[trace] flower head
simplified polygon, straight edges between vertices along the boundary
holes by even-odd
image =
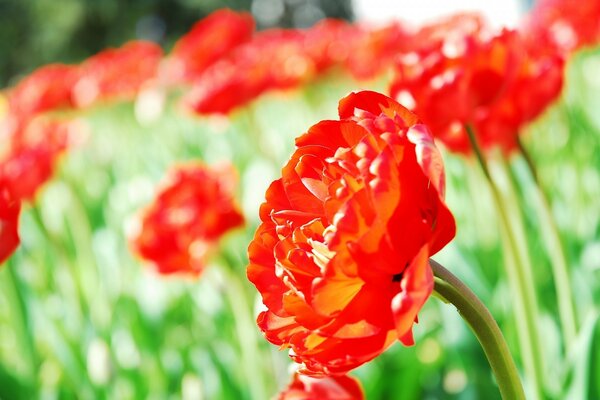
[[[508,153],[516,147],[516,139],[522,125],[539,115],[558,95],[562,87],[562,58],[550,49],[538,49],[517,32],[505,30],[494,35],[478,27],[471,32],[467,31],[463,33],[457,31],[434,44],[400,58],[396,67],[396,74],[390,89],[391,95],[418,114],[431,129],[434,136],[452,150],[465,153],[471,150],[465,126],[470,124],[478,136],[479,141],[484,148],[498,146]]]
[[[334,376],[321,378],[315,378],[295,373],[291,382],[277,397],[278,400],[364,400],[365,396],[360,383],[357,379],[347,375]]]
[[[203,271],[206,259],[215,246],[218,239],[228,231],[243,224],[244,219],[233,197],[235,182],[235,173],[230,165],[219,169],[199,163],[177,166],[170,171],[167,181],[149,207],[143,212],[140,229],[132,238],[132,246],[140,256],[152,262],[161,274],[185,273],[197,276]]]
[[[14,251],[20,243],[18,232],[18,222],[21,205],[20,201],[13,198],[7,189],[0,181],[0,264],[2,264]]]
[[[90,106],[100,100],[133,97],[147,81],[155,77],[158,71],[158,66],[162,56],[162,48],[155,43],[146,41],[131,41],[116,49],[106,49],[91,57],[81,64],[79,78],[73,88],[73,100],[78,107],[85,107]]]
[[[214,12],[194,25],[190,31],[176,42],[169,57],[167,70],[169,74],[169,79],[188,81],[192,81],[197,78],[212,64],[241,44],[250,40],[254,32],[254,21],[250,13],[242,12],[237,12],[227,9],[223,9]]]
[[[444,203],[444,172],[441,158],[426,127],[410,112],[387,96],[366,91],[351,94],[339,102],[340,121],[321,121],[296,140],[297,148],[282,171],[282,178],[271,183],[260,211],[261,222],[249,247],[248,276],[260,292],[267,309],[259,315],[257,323],[270,342],[290,349],[290,356],[301,365],[301,373],[317,376],[344,373],[374,358],[396,340],[412,345],[412,325],[433,287],[433,276],[427,259],[451,240],[455,231],[454,219]]]
[[[27,118],[36,114],[56,109],[62,107],[68,107],[72,106],[71,90],[78,76],[78,67],[74,66],[59,64],[51,64],[38,69],[22,80],[9,92],[8,100],[11,114],[16,117],[23,118]]]
[[[79,128],[76,121],[53,120],[45,117],[39,117],[30,120],[20,121],[9,118],[0,125],[0,137],[4,136],[7,140],[0,144],[0,186],[9,192],[12,197],[19,200],[32,200],[39,187],[49,180],[53,173],[57,159],[66,150],[73,135]]]

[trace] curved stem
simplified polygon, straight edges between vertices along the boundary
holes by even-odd
[[[430,264],[433,270],[435,278],[434,291],[445,300],[454,305],[461,316],[467,323],[479,341],[489,362],[498,385],[502,398],[508,400],[524,400],[525,396],[515,364],[499,327],[489,311],[481,301],[466,285],[450,272],[434,260],[430,260]]]
[[[577,333],[577,322],[576,318],[567,260],[556,223],[552,215],[549,201],[541,185],[535,165],[531,156],[521,141],[519,136],[517,139],[519,149],[525,161],[534,182],[538,200],[539,207],[536,207],[538,218],[542,225],[542,233],[550,258],[557,295],[560,319],[565,341],[565,350],[568,355],[571,344],[574,343]]]
[[[515,306],[521,353],[525,368],[526,374],[532,385],[534,400],[543,398],[542,384],[543,380],[542,359],[539,341],[539,335],[537,323],[538,319],[538,309],[532,277],[531,264],[527,256],[526,244],[516,241],[513,225],[505,207],[503,198],[491,174],[487,163],[479,146],[475,135],[471,127],[467,125],[466,129],[473,151],[490,187],[493,199],[500,217],[501,231],[508,255],[504,262],[509,283],[516,297]]]

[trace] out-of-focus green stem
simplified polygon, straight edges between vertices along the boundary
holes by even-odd
[[[490,187],[494,201],[500,217],[501,231],[504,235],[507,249],[512,256],[512,260],[507,258],[505,263],[506,271],[510,285],[515,296],[516,321],[518,328],[520,343],[521,353],[525,367],[526,374],[532,384],[532,394],[534,399],[543,399],[543,365],[540,347],[539,333],[537,325],[539,312],[532,278],[531,265],[528,261],[526,245],[517,243],[513,230],[513,225],[505,207],[503,198],[492,176],[472,128],[467,125],[466,129],[473,151]]]
[[[223,286],[232,310],[235,321],[235,327],[239,342],[242,355],[242,362],[247,384],[248,384],[252,399],[256,400],[269,398],[266,394],[261,372],[262,368],[257,365],[262,361],[258,351],[259,346],[257,338],[257,328],[254,324],[252,316],[251,310],[248,306],[249,302],[244,294],[245,290],[240,280],[240,276],[234,272],[234,261],[226,254],[222,254],[221,260],[225,265],[221,269],[224,274],[226,281]]]
[[[563,332],[566,352],[568,354],[571,346],[575,341],[577,333],[577,323],[568,266],[566,258],[558,229],[552,214],[547,196],[540,182],[538,173],[532,158],[518,136],[518,146],[533,179],[539,205],[536,209],[542,229],[542,235],[548,252],[550,257],[556,290],[559,310],[559,314]]]
[[[474,293],[458,278],[445,268],[433,260],[429,260],[435,277],[434,291],[446,301],[453,304],[474,333],[480,343],[489,362],[497,382],[502,398],[506,400],[524,400],[525,396],[515,363],[500,329],[490,312]]]
[[[14,328],[17,336],[17,340],[21,342],[24,351],[24,355],[28,358],[29,376],[31,380],[32,388],[37,388],[38,384],[39,369],[40,365],[40,359],[35,344],[27,300],[24,295],[25,288],[19,277],[15,270],[16,266],[12,258],[7,261],[6,269],[8,270],[9,280],[14,293],[15,304],[18,308],[12,312],[18,317]]]

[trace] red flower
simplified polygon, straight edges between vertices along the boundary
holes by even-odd
[[[246,104],[264,92],[271,89],[289,89],[309,80],[314,77],[317,71],[315,62],[305,50],[305,33],[299,30],[290,30],[274,29],[258,33],[252,41],[235,49],[226,59],[212,65],[198,80],[184,102],[196,112],[201,114],[214,113],[227,114],[235,108]]]
[[[412,37],[409,36],[409,32],[399,23],[394,23],[378,28],[364,28],[362,33],[356,36],[354,41],[352,41],[352,49],[346,62],[348,68],[354,77],[358,79],[371,79],[384,72],[392,66],[394,60],[398,55],[407,51],[412,44]]]
[[[568,0],[538,0],[529,14],[525,24],[525,33],[531,36],[538,46],[551,45],[556,46],[560,49],[568,52],[573,51],[583,46],[596,45],[600,42],[600,0],[589,0],[576,2]]]
[[[222,9],[211,14],[195,24],[189,32],[176,42],[170,56],[167,69],[169,75],[168,79],[176,81],[192,81],[201,75],[205,69],[239,45],[250,40],[254,30],[254,21],[250,13],[243,12],[239,13],[228,9]]]
[[[283,177],[271,183],[260,211],[261,222],[249,247],[248,276],[260,292],[267,309],[259,315],[257,323],[269,341],[284,348],[290,348],[290,356],[303,366],[300,372],[316,376],[344,373],[376,357],[397,339],[407,345],[413,344],[411,328],[418,312],[432,291],[434,279],[427,259],[451,240],[455,232],[454,219],[442,200],[444,189],[443,163],[427,129],[414,115],[391,99],[378,93],[365,91],[351,94],[339,102],[340,121],[321,121],[296,140],[297,149],[282,171]]]
[[[12,254],[19,244],[20,242],[18,234],[18,222],[21,206],[20,202],[16,200],[11,196],[9,192],[0,181],[0,265]]]
[[[42,185],[52,176],[57,159],[67,147],[73,131],[78,129],[74,122],[53,120],[45,118],[36,118],[30,121],[17,122],[13,119],[7,120],[0,128],[0,137],[4,136],[7,140],[0,147],[0,186],[9,192],[13,198],[20,200],[32,200],[38,188]]]
[[[295,373],[291,383],[278,396],[277,400],[364,400],[365,396],[360,382],[355,378],[345,375],[320,378],[315,378]]]
[[[515,148],[520,127],[540,114],[559,94],[562,87],[562,59],[558,54],[536,49],[531,43],[527,43],[517,32],[505,30],[492,37],[478,29],[476,34],[452,35],[428,48],[401,58],[397,64],[396,75],[390,90],[392,96],[416,112],[431,129],[434,136],[454,151],[469,153],[470,145],[464,125],[472,125],[483,148],[499,146],[507,152]]]
[[[9,93],[8,99],[11,114],[20,118],[25,118],[40,113],[63,107],[68,107],[72,106],[71,93],[72,88],[78,76],[78,67],[74,66],[58,64],[51,64],[38,69],[18,83]]]
[[[156,76],[158,68],[162,55],[162,49],[155,43],[144,41],[132,41],[116,49],[107,49],[91,57],[81,65],[80,77],[73,89],[73,96],[75,104],[79,107],[89,106],[102,99],[133,97],[145,83]]]
[[[231,229],[242,225],[244,221],[241,213],[233,198],[235,175],[232,167],[218,169],[199,163],[178,166],[170,172],[166,183],[150,206],[143,212],[140,230],[132,240],[133,247],[140,256],[152,262],[161,274],[180,273],[198,275],[203,271],[206,258],[220,237]]]

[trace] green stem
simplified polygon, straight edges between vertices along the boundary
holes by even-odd
[[[505,207],[503,198],[491,174],[487,163],[479,146],[475,135],[471,127],[467,125],[466,130],[474,152],[491,190],[494,201],[500,217],[501,231],[505,239],[506,247],[512,257],[507,258],[505,266],[510,285],[516,297],[515,306],[516,312],[515,316],[519,334],[521,353],[525,367],[526,374],[532,385],[534,399],[543,398],[543,364],[539,341],[540,336],[537,328],[538,314],[538,309],[532,277],[531,264],[528,260],[526,247],[522,241],[517,241],[514,234],[513,225]]]
[[[226,281],[223,286],[234,316],[236,333],[240,344],[242,359],[242,364],[251,395],[251,399],[263,399],[267,398],[263,381],[259,372],[262,369],[256,364],[260,362],[261,358],[258,351],[258,341],[256,335],[257,329],[253,322],[251,310],[248,306],[252,302],[248,302],[244,294],[245,290],[238,275],[233,270],[234,262],[227,254],[222,254],[222,263],[225,264],[221,269],[225,276]]]
[[[17,336],[22,345],[29,364],[29,374],[31,381],[31,388],[37,388],[38,384],[38,380],[40,363],[40,358],[35,345],[33,329],[26,297],[23,293],[26,289],[16,271],[15,272],[16,265],[13,257],[7,261],[6,268],[8,271],[15,301],[14,303],[17,307],[15,313],[18,317],[18,322],[15,327]]]
[[[518,372],[508,347],[500,329],[490,312],[481,301],[465,284],[449,271],[435,261],[429,260],[434,273],[434,291],[446,301],[454,305],[461,316],[467,323],[479,341],[488,360],[498,385],[502,398],[508,400],[524,400],[525,396]]]
[[[535,165],[531,156],[523,144],[519,136],[517,140],[518,146],[533,179],[538,201],[537,214],[542,226],[542,235],[548,252],[550,257],[557,295],[559,314],[565,341],[565,350],[568,355],[571,346],[575,341],[577,334],[577,323],[572,291],[568,269],[568,265],[558,229],[552,214],[547,196],[542,187]]]

